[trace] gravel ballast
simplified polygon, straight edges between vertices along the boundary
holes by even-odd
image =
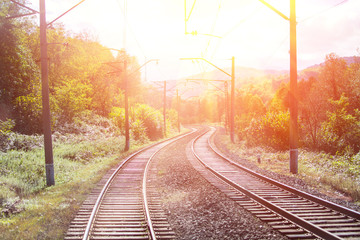
[[[152,170],[156,177],[152,179],[150,184],[158,189],[162,206],[167,216],[169,222],[176,235],[176,239],[286,239],[285,237],[252,215],[211,184],[194,169],[186,154],[186,147],[192,137],[187,137],[174,144],[172,144],[158,154],[152,166]]]

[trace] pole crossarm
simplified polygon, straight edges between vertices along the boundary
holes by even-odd
[[[9,0],[12,2],[32,12],[30,13],[26,13],[13,16],[9,16],[5,18],[8,19],[10,19],[22,17],[28,16],[36,14],[39,14],[39,11],[33,9],[29,7],[28,7],[25,5],[13,0]]]
[[[229,80],[230,79],[224,80],[220,80],[206,79],[186,79],[188,82],[188,80],[191,81],[205,81],[203,82],[207,81],[211,82],[209,81],[216,82],[228,82]]]
[[[202,60],[206,62],[222,72],[230,77],[232,77],[232,75],[228,73],[214,64],[204,58],[180,58],[180,60]]]
[[[185,79],[188,81],[198,81],[207,82],[211,84],[211,85],[217,89],[222,92],[225,92],[225,90],[223,90],[213,83],[211,82],[220,82],[224,83],[224,84],[228,82],[230,80],[217,80],[201,79]]]
[[[135,70],[128,75],[129,76],[130,76],[139,70],[147,64],[153,61],[159,62],[158,61],[160,60],[158,59],[152,59],[150,60],[149,60]]]
[[[276,13],[286,20],[289,21],[290,21],[290,18],[288,17],[284,14],[271,5],[265,1],[263,0],[259,0],[259,1],[269,8]]]
[[[39,12],[40,14],[40,12],[29,7],[16,1],[12,0],[9,0],[12,2],[18,5],[31,11],[38,14]]]
[[[81,1],[72,7],[68,10],[62,14],[46,25],[47,27],[52,25],[53,23],[66,14],[72,10],[76,7],[78,6],[86,0],[83,0]]]

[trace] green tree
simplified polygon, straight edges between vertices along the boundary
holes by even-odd
[[[335,100],[339,100],[342,92],[345,92],[349,82],[345,75],[346,73],[347,65],[344,59],[341,58],[335,54],[331,53],[326,56],[326,60],[319,77],[321,82],[323,82],[323,90],[327,92],[329,97]]]
[[[322,148],[327,151],[333,154],[338,153],[342,154],[345,153],[349,153],[353,154],[358,152],[360,149],[360,112],[358,109],[354,109],[355,115],[349,114],[348,109],[349,105],[348,98],[342,95],[339,100],[329,100],[334,107],[334,111],[327,111],[327,121],[322,124]]]
[[[15,111],[14,107],[18,97],[26,95],[30,93],[33,85],[39,80],[39,72],[28,46],[27,37],[33,31],[34,26],[30,18],[6,18],[9,16],[15,16],[23,13],[23,9],[9,0],[0,1],[0,73],[0,112],[9,114],[6,117],[15,118]],[[19,119],[15,119],[16,125]],[[7,108],[10,111],[6,111]]]
[[[277,150],[283,150],[288,149],[289,143],[289,122],[290,116],[289,112],[269,112],[265,114],[267,115],[261,117],[252,119],[249,127],[245,131],[247,143],[251,146],[256,146],[261,145],[273,148]]]
[[[235,106],[236,104],[236,109],[235,114],[238,115],[242,115],[259,116],[264,115],[266,112],[266,108],[262,100],[258,95],[247,92],[242,91],[242,92],[238,91],[236,95]]]
[[[155,140],[159,138],[163,137],[163,115],[160,111],[155,109],[148,105],[144,104],[137,104],[133,109],[131,119],[132,123],[134,121],[140,120],[145,128],[146,134],[149,138],[151,140]]]
[[[75,116],[89,108],[91,101],[90,95],[92,90],[91,86],[80,82],[75,79],[65,79],[63,85],[55,88],[55,94],[57,102],[57,106],[59,107],[60,119],[61,123],[71,122]]]
[[[289,108],[289,84],[281,84],[280,88],[278,89],[270,103],[269,110],[270,111],[274,111],[278,112],[283,111],[287,111]]]

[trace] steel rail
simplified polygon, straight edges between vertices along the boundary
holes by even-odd
[[[153,153],[150,157],[145,167],[143,178],[142,192],[143,196],[144,207],[146,220],[148,224],[148,226],[150,233],[152,239],[154,240],[158,239],[156,237],[155,230],[154,230],[150,214],[150,212],[147,197],[147,172],[148,174],[150,164],[156,154],[158,154],[160,150],[179,139],[187,136],[195,132],[194,128],[191,132],[185,134],[180,137],[179,136],[168,143],[164,146]]]
[[[181,138],[191,134],[195,132],[194,128],[192,131],[181,134],[174,137],[170,138],[164,140],[150,145],[137,151],[126,158],[117,168],[112,174],[107,181],[103,187],[96,201],[88,221],[86,227],[82,240],[86,240],[90,239],[90,235],[94,222],[96,216],[99,209],[101,203],[104,197],[107,190],[117,174],[124,166],[124,165],[134,157],[139,154],[155,146],[163,143],[167,141],[174,141]]]
[[[358,220],[360,220],[360,213],[353,210],[320,198],[318,197],[297,189],[265,176],[255,172],[237,163],[225,156],[221,153],[217,149],[213,144],[211,140],[214,136],[216,132],[214,132],[208,139],[208,143],[211,149],[220,157],[237,167],[248,173],[274,185],[300,196],[312,201],[320,204],[323,206],[330,208],[346,215],[354,218]]]
[[[196,159],[206,168],[216,176],[236,189],[242,192],[253,199],[275,212],[286,218],[290,221],[295,223],[300,226],[310,231],[319,237],[326,239],[331,239],[337,240],[342,239],[337,236],[301,218],[277,206],[263,198],[239,185],[218,172],[203,161],[201,159],[198,154],[196,154],[194,145],[197,140],[211,130],[209,130],[195,138],[192,142],[191,147],[193,153]]]

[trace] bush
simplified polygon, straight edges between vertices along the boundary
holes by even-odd
[[[151,140],[155,140],[160,138],[163,137],[163,115],[157,110],[147,105],[143,104],[137,104],[134,109],[133,112],[132,121],[141,120],[143,123],[146,130],[146,133],[147,137]]]
[[[16,116],[16,131],[27,134],[42,133],[42,114],[41,95],[30,94],[26,96],[21,96],[16,99],[16,104],[15,108]]]
[[[118,127],[123,135],[125,134],[125,108],[113,107],[109,115],[109,116],[117,127]]]
[[[143,122],[139,119],[136,119],[138,120],[132,122],[131,127],[131,132],[135,140],[140,142],[142,143],[146,143],[144,142],[148,141],[148,138],[146,134],[146,127],[145,127]]]
[[[337,101],[329,100],[334,107],[334,111],[331,112],[327,111],[327,121],[323,122],[321,131],[320,136],[320,145],[323,150],[332,154],[337,154],[342,155],[346,153],[353,154],[359,152],[360,148],[360,113],[357,108],[354,111],[354,115],[348,113],[347,109],[349,104],[348,98],[343,96]]]
[[[246,140],[248,145],[253,146],[260,145],[272,147],[276,150],[283,150],[288,149],[289,145],[289,122],[290,116],[289,112],[268,112],[266,115],[260,118],[253,118],[250,123],[249,127],[245,129]]]
[[[237,136],[239,140],[246,140],[246,132],[250,125],[252,121],[252,119],[249,115],[243,114],[241,116],[237,115],[235,118],[235,131]]]
[[[155,140],[163,137],[163,116],[160,111],[155,109],[148,105],[144,104],[138,104],[133,108],[129,114],[129,120],[131,127],[136,129],[131,129],[131,133],[134,134],[134,138],[137,140],[146,141],[145,136],[151,140]],[[112,119],[115,124],[120,130],[122,134],[125,134],[125,109],[123,108],[114,107],[109,115]],[[139,131],[142,131],[146,134],[144,135]]]
[[[0,135],[6,135],[11,132],[11,131],[14,127],[15,126],[15,122],[11,119],[7,119],[6,121],[1,121],[0,119]]]

